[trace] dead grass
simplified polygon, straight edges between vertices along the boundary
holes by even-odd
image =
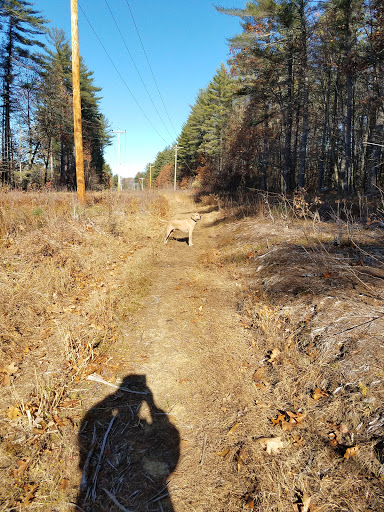
[[[360,224],[321,223],[272,215],[265,210],[255,218],[248,217],[225,226],[219,250],[209,258],[209,263],[231,268],[232,275],[243,289],[240,294],[240,309],[244,327],[253,333],[252,347],[259,363],[245,363],[245,372],[254,384],[254,403],[258,412],[256,422],[236,439],[237,452],[231,449],[225,457],[229,466],[237,465],[247,490],[244,495],[244,508],[262,511],[381,511],[384,506],[382,439],[384,434],[383,414],[384,382],[382,364],[384,357],[384,311],[382,305],[384,290],[384,258],[382,230],[364,230]],[[284,446],[276,456],[267,455],[254,441],[263,436],[282,437]]]
[[[61,454],[68,458],[76,451],[76,431],[82,412],[75,387],[77,383],[91,373],[102,373],[104,378],[115,378],[120,369],[108,363],[107,350],[119,337],[122,326],[132,312],[140,308],[151,278],[151,260],[160,225],[158,218],[167,216],[168,206],[164,198],[153,193],[129,194],[98,193],[88,194],[86,206],[80,206],[72,193],[28,193],[12,192],[0,195],[0,264],[2,268],[0,287],[2,298],[0,305],[0,378],[3,387],[0,400],[1,414],[0,475],[2,486],[0,510],[15,510],[27,506],[43,510],[43,502],[63,500],[72,475],[61,470],[66,464]]]
[[[148,509],[165,510],[171,504],[157,500],[154,480],[172,471],[156,458],[139,459],[153,441],[142,436],[140,421],[132,425],[132,409],[137,410],[140,400],[130,402],[130,408],[116,392],[84,415],[87,404],[82,403],[86,378],[92,373],[113,384],[126,375],[131,355],[124,332],[134,321],[145,337],[136,339],[136,361],[149,360],[153,349],[152,370],[162,371],[166,363],[178,368],[175,380],[166,380],[158,411],[164,422],[159,430],[178,434],[169,422],[176,416],[183,419],[182,459],[168,486],[178,510],[308,512],[383,511],[384,431],[384,388],[383,231],[348,220],[324,223],[312,218],[299,196],[297,204],[303,215],[279,203],[261,202],[255,211],[246,205],[240,212],[233,203],[228,210],[216,197],[197,208],[214,219],[195,235],[205,248],[184,261],[184,245],[176,242],[162,257],[163,280],[154,290],[152,280],[160,271],[154,267],[162,230],[159,220],[192,207],[188,194],[91,194],[86,207],[79,207],[71,194],[1,195],[2,232],[0,288],[5,299],[0,305],[1,365],[1,441],[0,446],[1,510],[68,511],[79,493],[80,470],[92,448],[92,423],[100,447],[111,423],[111,411],[121,403],[122,409],[107,442],[109,467],[99,474],[98,498],[93,509],[115,512],[119,507],[112,499],[128,500],[126,489],[143,489]],[[128,424],[139,451],[135,453],[123,437]],[[151,316],[158,309],[142,308],[149,300],[158,302],[163,319]],[[267,454],[265,440],[274,437],[278,449]],[[90,475],[97,473],[97,457],[92,458]],[[171,311],[179,311],[182,321],[177,325]],[[235,284],[238,292],[238,311],[232,294]]]

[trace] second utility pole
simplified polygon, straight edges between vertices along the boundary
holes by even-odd
[[[85,203],[85,189],[84,168],[83,151],[82,130],[81,107],[80,82],[79,40],[78,29],[78,7],[77,0],[71,0],[71,25],[72,47],[72,71],[73,93],[73,107],[74,129],[75,152],[76,164],[76,175],[78,199],[81,203]]]
[[[174,173],[174,191],[176,191],[176,187],[177,169],[177,153],[178,149],[182,149],[184,147],[179,146],[176,144],[174,148],[175,150],[175,156]]]
[[[119,171],[118,178],[118,191],[122,190],[121,189],[120,169],[120,134],[125,133],[127,132],[118,130],[116,131],[112,131],[112,133],[117,133],[118,135],[118,173]]]

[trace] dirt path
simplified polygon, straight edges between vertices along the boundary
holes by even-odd
[[[223,460],[217,453],[223,449],[222,443],[234,425],[236,429],[247,413],[237,401],[240,396],[242,403],[252,400],[250,379],[243,379],[242,366],[245,357],[253,358],[245,329],[241,327],[236,311],[236,283],[231,277],[207,262],[217,243],[218,232],[214,224],[218,212],[208,212],[198,208],[203,217],[194,232],[194,247],[189,247],[185,239],[171,239],[167,245],[161,244],[158,248],[153,284],[144,309],[134,316],[127,328],[124,341],[115,347],[114,359],[129,361],[123,386],[141,391],[149,389],[153,397],[123,393],[127,405],[121,404],[121,396],[117,392],[111,404],[104,402],[98,406],[98,418],[101,409],[118,406],[120,421],[124,407],[131,406],[132,424],[140,425],[141,430],[130,429],[130,433],[119,428],[117,420],[110,445],[116,442],[130,460],[124,477],[119,470],[115,475],[101,477],[119,503],[129,510],[159,510],[192,511],[235,510],[239,499],[246,492],[236,471],[228,473],[228,466],[216,467]],[[194,211],[197,206],[177,198],[170,199],[173,212],[176,216],[185,216]],[[86,453],[90,448],[90,426],[84,432]],[[138,379],[138,374],[145,377],[147,389]],[[100,385],[95,384],[93,390],[99,397]],[[145,442],[139,439],[142,431],[147,436]],[[160,426],[156,422],[160,416],[164,421]],[[104,429],[111,416],[106,415]],[[127,437],[122,445],[120,435]],[[132,445],[136,446],[134,455]]]

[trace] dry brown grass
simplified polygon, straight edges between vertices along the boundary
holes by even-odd
[[[384,317],[383,302],[384,255],[382,230],[364,230],[361,225],[341,222],[326,224],[284,215],[277,216],[265,208],[257,217],[226,223],[218,250],[207,261],[231,270],[232,276],[241,283],[240,304],[243,326],[252,332],[252,344],[258,363],[244,363],[244,371],[254,384],[254,403],[258,412],[247,432],[237,435],[235,446],[223,454],[229,466],[238,465],[238,471],[245,484],[244,507],[259,511],[378,511],[384,509],[384,490],[382,481],[384,468],[383,448],[384,424],[384,376],[382,363],[384,359]],[[264,436],[281,437],[284,445],[275,456],[267,455],[254,440]]]
[[[0,509],[14,512],[24,509],[61,512],[73,510],[80,484],[78,434],[85,439],[80,452],[83,462],[91,450],[91,424],[95,426],[99,449],[111,421],[110,412],[120,400],[122,409],[107,444],[110,459],[99,478],[98,499],[90,506],[97,510],[116,512],[119,508],[102,488],[129,502],[126,489],[142,489],[148,510],[165,511],[170,504],[156,500],[156,490],[148,478],[164,468],[148,459],[143,472],[140,456],[123,436],[133,413],[117,392],[95,406],[85,382],[91,372],[114,384],[129,373],[129,365],[151,368],[148,378],[164,391],[153,395],[165,422],[179,420],[181,458],[168,486],[176,510],[231,512],[239,509],[274,512],[380,511],[384,509],[383,474],[384,395],[383,296],[383,235],[380,229],[365,229],[349,220],[325,223],[309,217],[306,205],[297,200],[303,216],[290,207],[265,202],[258,205],[256,216],[249,216],[252,204],[239,211],[234,204],[227,210],[215,197],[202,206],[203,221],[197,232],[195,252],[173,240],[156,260],[163,228],[159,219],[194,209],[187,194],[90,194],[86,207],[79,206],[71,194],[14,194],[0,195],[1,207],[0,289],[5,299],[0,305],[1,392]],[[149,454],[140,423],[130,426],[131,441]],[[276,452],[266,453],[265,438],[281,438]],[[233,290],[238,289],[237,316]],[[94,456],[90,468],[96,472],[97,460]],[[152,261],[160,261],[161,268],[153,268]],[[110,471],[110,462],[120,471]]]
[[[75,448],[75,430],[82,416],[75,384],[91,373],[103,371],[103,378],[115,377],[119,369],[108,365],[108,359],[104,354],[120,335],[121,327],[132,312],[140,308],[151,279],[150,263],[154,245],[158,243],[159,218],[167,216],[168,202],[159,195],[146,193],[88,193],[86,206],[79,205],[73,193],[27,193],[12,192],[0,194],[0,262],[1,266],[0,287],[2,299],[0,306],[0,374],[2,389],[0,400],[1,414],[0,472],[1,484],[0,510],[18,510],[26,505],[43,510],[43,502],[64,499],[66,486],[61,469],[63,452],[68,459]]]

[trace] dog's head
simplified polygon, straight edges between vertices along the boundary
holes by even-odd
[[[201,215],[199,213],[195,213],[191,216],[192,220],[194,220],[196,222],[201,219]]]

